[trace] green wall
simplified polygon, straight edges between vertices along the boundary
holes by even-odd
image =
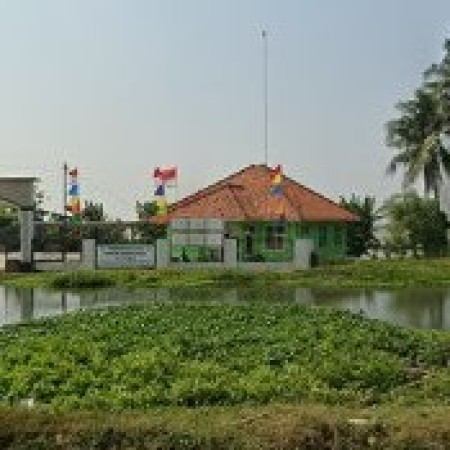
[[[278,224],[282,222],[236,222],[227,224],[227,231],[229,236],[238,240],[238,259],[242,260],[291,261],[293,256],[293,244],[296,238],[301,238],[312,239],[314,242],[314,251],[318,254],[319,262],[323,262],[328,260],[345,258],[346,252],[346,224],[339,222],[321,222],[317,223],[309,222],[284,222],[285,230],[282,249],[270,249],[267,245],[269,227]],[[247,240],[250,233],[253,237],[253,243],[250,245],[254,251],[249,252],[249,245]]]
[[[294,241],[299,238],[312,239],[314,243],[314,250],[318,257],[319,263],[331,260],[344,258],[346,254],[346,224],[341,222],[227,222],[225,230],[227,237],[237,239],[238,255],[238,261],[254,261],[285,262],[292,261]],[[217,249],[205,247],[191,246],[178,246],[172,248],[172,258],[182,261],[182,254],[190,261],[216,261],[221,259]]]

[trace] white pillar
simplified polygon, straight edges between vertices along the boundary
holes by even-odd
[[[294,254],[294,267],[297,269],[305,269],[310,268],[311,255],[314,249],[314,244],[313,240],[309,239],[295,239]]]
[[[31,269],[32,255],[33,223],[33,217],[34,213],[32,209],[27,209],[23,208],[19,210],[20,233],[20,262],[26,266],[30,264],[29,268]]]
[[[81,268],[87,270],[92,269],[96,269],[97,264],[96,245],[96,239],[82,239],[82,261]]]
[[[236,268],[237,266],[237,240],[235,239],[224,239],[224,266],[227,268]]]
[[[156,243],[156,265],[157,269],[163,268],[167,268],[169,266],[170,260],[170,248],[169,241],[166,239],[158,239]]]

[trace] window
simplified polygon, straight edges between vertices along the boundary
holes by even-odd
[[[266,229],[266,248],[273,250],[280,250],[285,247],[286,237],[286,228],[285,224],[278,224],[274,225],[268,225]]]
[[[339,225],[335,225],[334,228],[334,245],[337,247],[341,247],[343,242],[343,236],[342,231],[343,231],[341,226]]]
[[[302,237],[306,237],[309,236],[310,232],[310,228],[309,225],[307,225],[303,224],[302,226],[301,224],[301,235]]]
[[[325,225],[321,225],[319,228],[319,247],[325,247],[327,243],[327,226]]]

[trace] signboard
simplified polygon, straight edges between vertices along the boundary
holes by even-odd
[[[177,219],[172,219],[170,223],[170,233],[172,246],[200,246],[219,247],[223,245],[224,223],[221,219],[212,218],[208,219],[190,218],[181,218]]]
[[[97,267],[101,269],[104,268],[120,268],[143,267],[151,267],[155,265],[155,251],[153,245],[129,244],[117,244],[115,245],[99,245],[97,248]]]

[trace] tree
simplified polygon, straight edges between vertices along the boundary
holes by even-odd
[[[0,246],[4,247],[8,250],[13,251],[17,251],[20,246],[20,229],[18,217],[18,208],[5,203],[0,202]]]
[[[396,194],[386,201],[382,209],[385,214],[388,221],[386,228],[387,233],[385,245],[403,254],[406,249],[411,249],[416,256],[421,248],[426,256],[437,256],[444,253],[447,245],[446,234],[446,217],[439,209],[439,205],[438,200],[434,199],[422,198],[415,191],[411,191],[401,194]]]
[[[401,116],[387,123],[387,145],[392,148],[397,149],[398,153],[392,158],[388,166],[388,173],[395,173],[399,166],[403,166],[405,170],[404,179],[404,187],[409,187],[418,179],[419,175],[423,175],[425,195],[434,192],[434,198],[439,198],[439,190],[441,178],[441,167],[446,173],[450,173],[450,155],[443,141],[444,135],[450,133],[450,41],[446,41],[444,48],[446,53],[442,61],[438,64],[432,65],[424,74],[424,82],[411,99],[397,104],[396,108]]]
[[[361,198],[353,194],[348,201],[342,196],[339,203],[349,211],[359,216],[360,220],[356,222],[349,223],[347,227],[347,246],[349,255],[358,257],[367,252],[369,249],[377,247],[379,243],[374,234],[375,228],[375,224],[379,217],[375,209],[375,198],[368,196]]]
[[[159,238],[164,238],[166,235],[166,226],[163,224],[152,223],[151,218],[157,215],[158,208],[156,202],[152,201],[153,202],[136,202],[136,211],[138,218],[142,223],[138,225],[138,231],[142,240],[146,242],[153,243]]]
[[[442,136],[444,122],[440,107],[440,101],[436,91],[422,88],[416,91],[413,99],[396,104],[401,116],[387,123],[387,145],[400,151],[391,159],[388,168],[388,173],[395,173],[399,165],[403,166],[405,170],[403,183],[405,188],[409,187],[418,179],[419,175],[423,175],[424,185],[424,193],[433,192],[435,198],[439,198],[439,186],[441,179],[441,165],[448,174],[450,170],[450,155],[443,143]]]
[[[82,217],[83,221],[92,222],[101,222],[106,220],[107,218],[104,212],[103,203],[94,203],[91,201],[85,201],[84,208],[82,212]]]
[[[444,44],[444,55],[442,59],[439,63],[431,65],[424,74],[425,84],[429,90],[436,92],[439,99],[439,108],[443,121],[443,133],[449,136],[450,134],[450,39],[447,39]]]

